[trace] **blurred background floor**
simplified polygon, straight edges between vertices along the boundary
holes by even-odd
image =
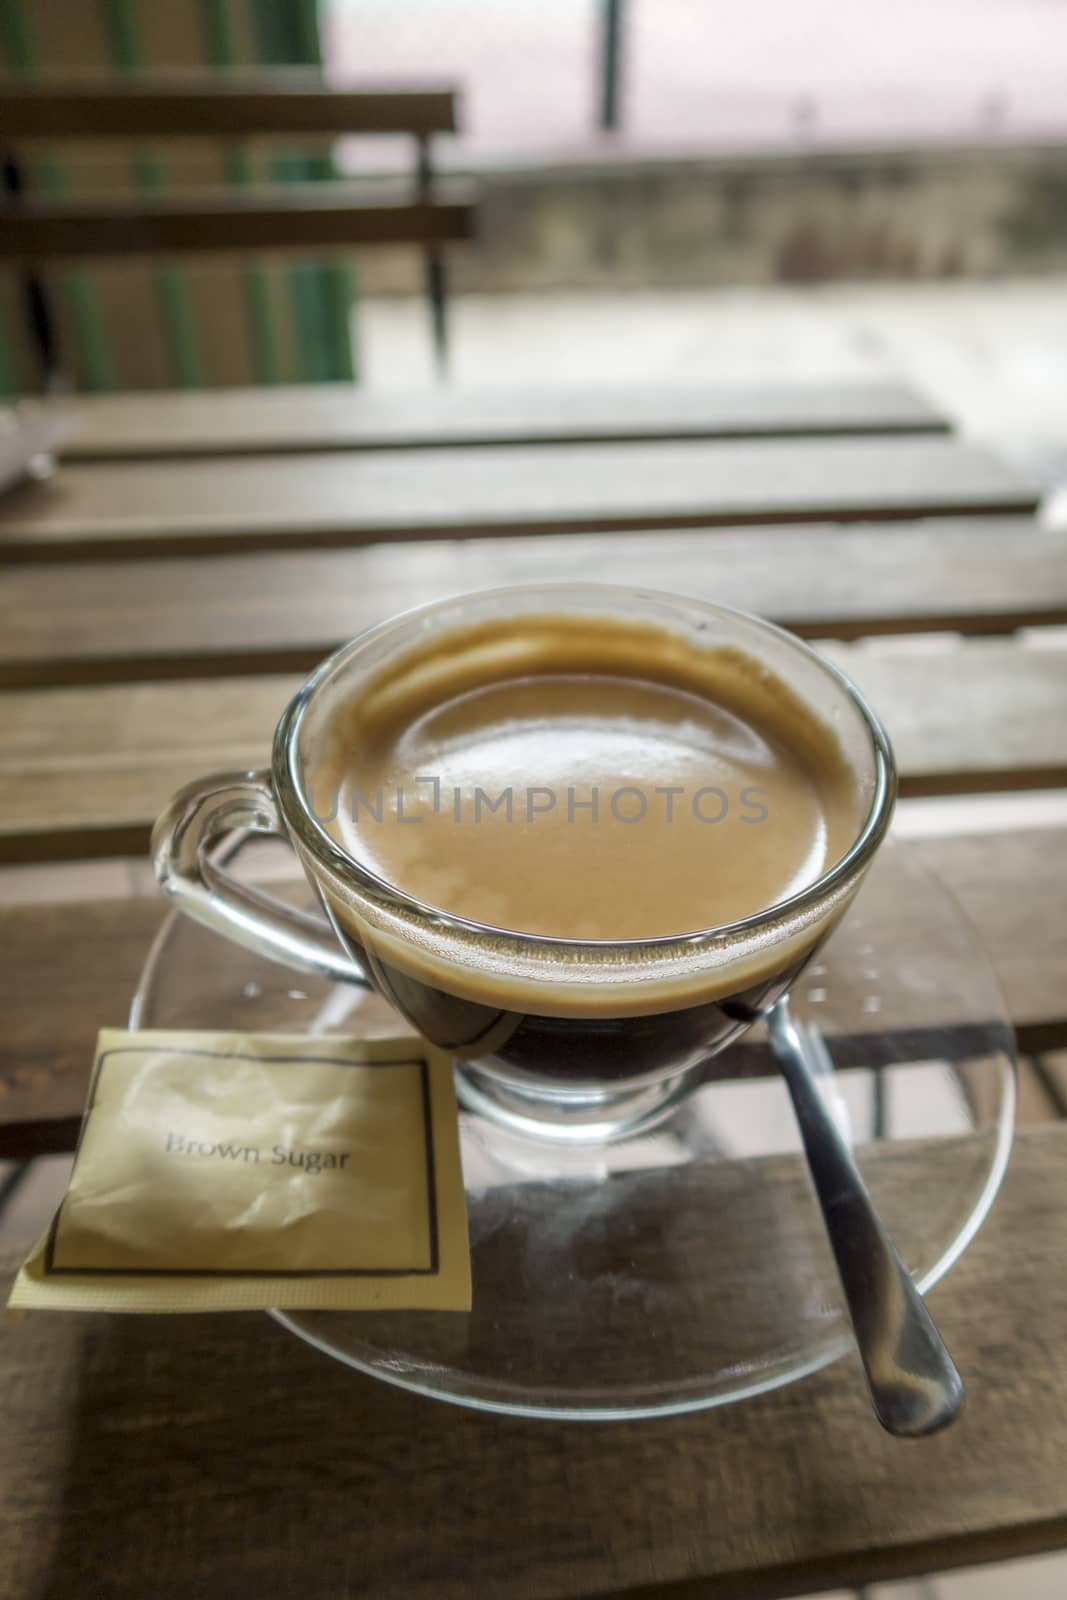
[[[816,1596],[812,1600],[1010,1600],[1059,1600],[1067,1590],[1067,1556],[1058,1554],[1019,1561],[1011,1564],[969,1569],[928,1578],[867,1586],[858,1591],[836,1591],[832,1594]]]
[[[896,375],[908,379],[948,412],[964,431],[989,439],[1052,486],[1067,479],[1067,276],[1006,281],[742,288],[726,290],[646,291],[460,295],[454,301],[450,380],[468,388],[640,383],[680,385]],[[424,304],[409,297],[364,298],[358,312],[363,381],[372,389],[405,389],[434,381]]]

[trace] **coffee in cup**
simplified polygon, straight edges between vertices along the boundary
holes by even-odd
[[[242,893],[226,930],[281,959],[374,984],[420,1032],[461,1059],[467,1090],[506,1118],[565,1125],[638,1118],[670,1100],[707,1070],[711,1056],[781,996],[845,910],[888,823],[894,788],[891,754],[882,728],[846,680],[805,645],[760,620],[690,601],[609,588],[552,587],[483,593],[440,603],[370,631],[318,669],[279,723],[271,778],[253,779],[265,824],[287,830],[335,929],[339,950],[258,897]],[[211,907],[192,890],[193,874],[175,871],[177,819],[163,819],[156,849],[164,884],[204,920],[221,919],[235,886],[214,879]]]

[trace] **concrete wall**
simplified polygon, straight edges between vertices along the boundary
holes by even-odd
[[[458,291],[507,291],[573,288],[678,287],[869,278],[980,277],[1067,269],[1067,149],[990,147],[936,151],[813,153],[728,160],[682,160],[481,172],[481,226],[476,247],[454,251],[451,284]],[[379,252],[364,258],[363,285],[369,292],[413,292],[421,285],[419,265],[410,252]]]

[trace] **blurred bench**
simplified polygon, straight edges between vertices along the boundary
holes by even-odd
[[[407,244],[424,252],[435,349],[442,363],[447,349],[445,245],[473,235],[475,208],[470,185],[437,184],[432,161],[432,137],[456,128],[456,95],[450,88],[333,91],[302,72],[243,79],[84,84],[43,88],[6,87],[0,114],[0,153],[5,165],[7,200],[0,236],[0,261],[26,266],[58,260],[268,251],[327,252]],[[411,136],[413,163],[410,181],[386,188],[344,183],[195,191],[176,197],[138,197],[135,203],[107,199],[31,200],[24,195],[21,176],[25,147],[37,143],[102,140],[209,140],[231,142],[249,139],[332,138],[350,134]]]

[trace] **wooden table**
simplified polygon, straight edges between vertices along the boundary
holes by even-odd
[[[1067,620],[1067,537],[1035,521],[1036,493],[986,451],[957,440],[929,407],[897,386],[383,399],[342,389],[79,401],[84,427],[59,473],[0,502],[4,627],[0,634],[0,943],[8,984],[0,1052],[0,1157],[71,1149],[97,1026],[120,1022],[162,908],[139,864],[153,817],[177,784],[214,767],[262,763],[275,718],[300,675],[338,641],[388,613],[445,594],[497,583],[586,577],[655,585],[757,610],[818,641],[865,686],[894,735],[905,795],[959,797],[958,830],[919,846],[980,927],[1026,1056],[1022,1130],[994,1216],[932,1302],[969,1385],[968,1411],[955,1430],[918,1446],[890,1442],[872,1424],[852,1359],[788,1389],[722,1412],[625,1426],[556,1425],[477,1416],[399,1392],[335,1367],[262,1318],[10,1318],[0,1331],[0,1595],[428,1597],[722,1596],[793,1594],[1053,1548],[1067,1540],[1067,1280],[1061,1268],[1067,1188],[1067,1078],[1055,1053],[1067,1044],[1067,830],[976,827],[966,797],[1067,785],[1067,651],[1048,629]]]

